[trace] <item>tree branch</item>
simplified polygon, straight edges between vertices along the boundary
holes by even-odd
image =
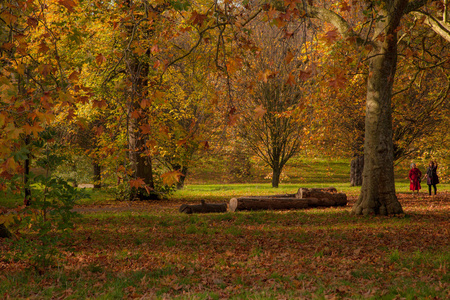
[[[330,23],[336,27],[343,38],[350,39],[356,39],[357,44],[364,44],[364,39],[356,33],[352,29],[344,18],[338,14],[330,10],[319,7],[315,7],[307,4],[303,7],[299,7],[305,9],[306,16],[312,18],[316,18],[326,22]]]
[[[440,21],[429,14],[425,12],[421,11],[413,11],[412,14],[419,18],[424,18],[425,16],[425,24],[426,24],[435,32],[441,36],[441,37],[450,42],[450,25],[447,24],[441,21]]]

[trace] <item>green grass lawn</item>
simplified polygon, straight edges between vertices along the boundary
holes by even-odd
[[[111,195],[102,190],[83,189],[90,196],[80,200],[76,209],[81,215],[69,237],[56,245],[58,255],[52,265],[47,267],[34,267],[32,255],[38,250],[28,247],[16,248],[6,239],[0,239],[0,298],[9,299],[450,299],[450,278],[448,270],[450,263],[449,231],[450,225],[450,184],[439,184],[437,197],[427,197],[424,192],[418,197],[411,195],[408,182],[403,175],[397,177],[396,189],[405,214],[391,217],[356,216],[349,213],[361,187],[349,187],[343,162],[327,163],[322,162],[303,174],[301,180],[289,179],[274,190],[269,183],[247,184],[187,184],[185,188],[176,192],[163,201],[115,201]],[[301,187],[326,187],[333,186],[349,196],[349,206],[336,208],[187,215],[179,213],[178,209],[181,203],[226,202],[236,196],[294,193]],[[23,203],[21,195],[4,195],[0,199],[0,206],[12,208]],[[22,233],[25,240],[36,241],[38,236],[32,233]],[[29,252],[19,258],[17,249],[25,249]],[[18,229],[11,226],[13,233]]]
[[[403,194],[401,200],[407,214],[395,217],[363,217],[350,214],[350,207],[285,211],[267,211],[188,215],[177,213],[179,201],[154,202],[134,202],[135,209],[128,210],[129,206],[123,202],[117,203],[124,211],[85,211],[82,218],[77,220],[75,229],[65,243],[69,248],[60,247],[62,257],[50,268],[33,269],[28,259],[14,260],[14,250],[6,243],[0,244],[0,295],[6,299],[167,299],[449,299],[450,277],[448,271],[450,260],[448,233],[450,222],[450,198],[416,198]],[[243,190],[267,192],[271,189],[252,189],[248,186],[222,188],[215,186],[192,186],[197,195],[215,188],[218,193]],[[36,238],[30,235],[25,238]]]

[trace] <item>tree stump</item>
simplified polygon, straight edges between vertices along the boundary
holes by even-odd
[[[180,206],[179,211],[179,212],[188,214],[197,213],[219,213],[226,212],[227,210],[227,205],[226,203],[216,204],[208,204],[203,200],[201,200],[201,204],[199,205],[190,205],[184,204]]]

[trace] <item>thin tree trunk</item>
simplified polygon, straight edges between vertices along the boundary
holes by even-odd
[[[30,174],[31,154],[29,151],[26,155],[26,158],[24,164],[24,174],[23,178],[24,188],[24,205],[28,206],[31,205],[31,191],[30,187],[28,183]],[[25,140],[25,147],[28,147],[30,143],[30,139],[31,139],[29,135],[26,135]]]
[[[273,168],[272,177],[272,187],[274,188],[278,188],[279,186],[280,179],[281,173],[281,168],[278,166],[277,166]]]
[[[94,180],[94,188],[98,189],[101,188],[101,168],[100,164],[96,161],[93,162]]]

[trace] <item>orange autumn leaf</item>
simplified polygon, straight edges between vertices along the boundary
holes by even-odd
[[[23,127],[24,130],[27,135],[32,134],[37,137],[39,132],[41,132],[45,129],[38,124],[28,125],[30,124],[25,124]]]
[[[286,82],[287,84],[292,86],[296,84],[296,82],[295,77],[291,74],[293,73],[289,74],[288,78]]]
[[[73,71],[69,76],[69,80],[71,80],[73,82],[78,81],[80,73],[76,71]]]
[[[44,41],[41,41],[40,45],[39,43],[39,52],[44,53],[44,54],[48,52],[50,49]]]
[[[183,139],[178,141],[177,142],[177,146],[182,146],[186,144],[187,143],[187,139]]]
[[[58,3],[66,8],[69,13],[74,12],[74,8],[76,5],[76,3],[74,1],[70,0],[59,0]]]
[[[254,111],[255,112],[255,116],[256,118],[260,118],[264,116],[267,111],[268,110],[264,109],[262,105],[260,105],[256,107]]]
[[[178,182],[179,181],[181,176],[185,176],[182,173],[177,170],[173,170],[175,171],[170,171],[165,173],[161,175],[163,182],[163,184],[170,186]]]
[[[99,66],[106,61],[106,59],[102,54],[98,54],[96,57],[96,62],[98,66],[99,64]]]
[[[347,80],[344,74],[340,73],[337,73],[335,77],[329,81],[329,85],[337,89],[345,87]]]
[[[294,55],[291,51],[288,51],[288,52],[285,57],[285,60],[286,64],[289,64],[295,56]]]
[[[129,183],[132,188],[140,188],[145,186],[146,185],[143,179],[142,178],[138,178],[134,180],[130,180]]]
[[[151,133],[151,129],[150,125],[146,124],[144,125],[139,126],[139,127],[141,130],[142,134],[149,134]]]
[[[335,29],[327,32],[323,35],[323,39],[325,40],[327,44],[332,44],[339,38],[339,34],[337,29]]]
[[[264,81],[262,82],[267,82],[268,80],[269,79],[274,77],[275,75],[276,77],[277,72],[266,69],[264,72],[260,72],[258,75],[258,79]]]
[[[202,26],[203,23],[207,17],[207,14],[201,14],[196,11],[193,11],[191,16],[190,20],[194,26],[195,25]]]

